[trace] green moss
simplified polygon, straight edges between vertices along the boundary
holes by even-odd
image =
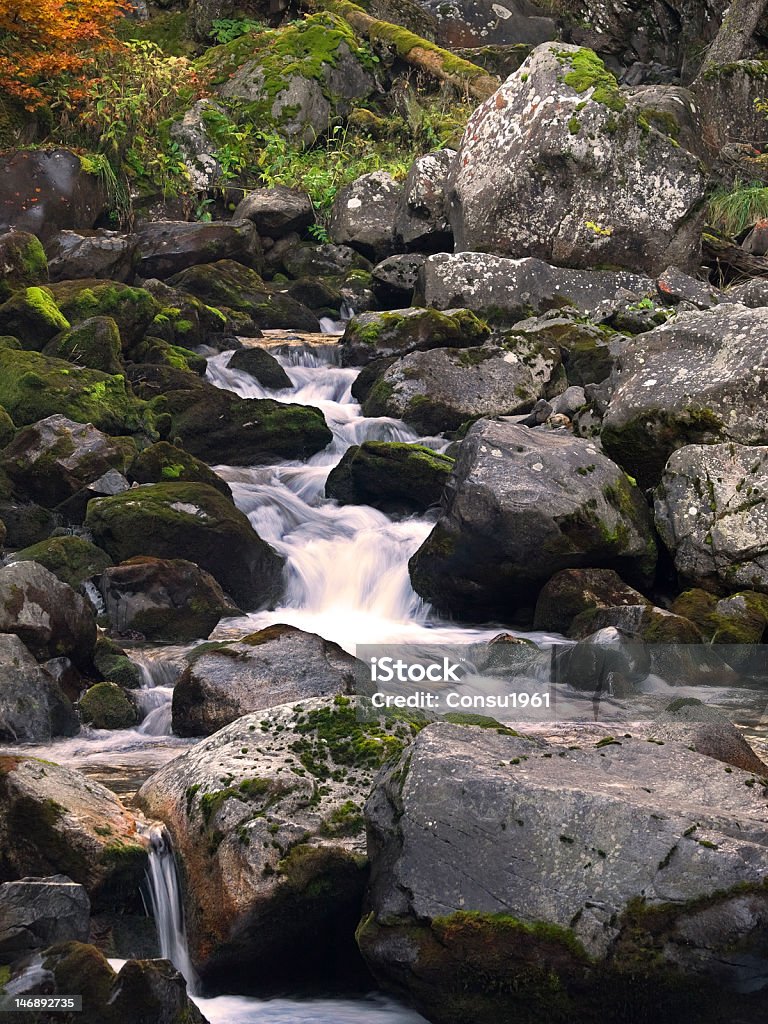
[[[586,48],[581,48],[575,53],[564,51],[555,51],[561,63],[566,64],[571,68],[565,73],[563,81],[579,94],[592,90],[590,98],[616,112],[625,110],[626,104],[616,79],[607,69],[604,63],[593,51]]]
[[[571,135],[575,135],[579,133],[581,129],[581,122],[576,116],[572,116],[568,122],[568,130]]]
[[[96,643],[93,656],[94,664],[104,679],[117,683],[123,688],[134,689],[142,686],[143,678],[140,668],[128,658],[124,650],[117,644],[106,636],[100,636]]]
[[[517,731],[501,724],[501,723],[491,717],[471,713],[455,712],[451,712],[442,716],[444,720],[452,724],[476,727],[486,729],[492,729],[503,735],[517,736],[521,735]]]
[[[15,292],[21,289],[46,283],[48,278],[48,264],[43,246],[36,236],[22,232],[14,232],[10,235],[6,235],[2,243],[2,254],[3,274],[0,278],[0,302],[4,302]],[[2,108],[2,101],[0,101],[0,111]]]
[[[14,561],[33,561],[42,565],[64,582],[76,589],[86,580],[93,576],[101,573],[113,563],[107,554],[90,542],[75,536],[61,536],[48,539],[14,553]]]
[[[101,682],[93,686],[84,694],[79,703],[82,720],[98,729],[119,729],[130,728],[138,724],[138,714],[135,706],[120,687],[112,682]]]
[[[332,811],[322,824],[320,830],[323,835],[334,837],[351,837],[359,835],[364,828],[365,820],[360,806],[350,799]]]
[[[152,17],[144,21],[133,18],[126,18],[119,20],[117,33],[119,38],[127,42],[142,41],[154,43],[165,55],[173,57],[193,56],[198,48],[192,40],[189,25],[188,16],[185,11],[171,11],[162,13],[154,13]]]

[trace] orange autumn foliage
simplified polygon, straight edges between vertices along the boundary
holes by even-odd
[[[31,110],[45,102],[64,85],[71,98],[78,98],[87,79],[94,54],[115,44],[114,30],[127,5],[123,0],[0,0],[0,90],[21,101]]]

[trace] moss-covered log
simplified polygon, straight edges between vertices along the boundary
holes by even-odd
[[[498,78],[488,74],[486,70],[459,57],[401,26],[375,18],[350,0],[303,0],[303,5],[312,10],[324,10],[343,17],[355,31],[374,43],[381,43],[393,48],[401,59],[438,80],[452,85],[461,91],[480,101],[487,99],[498,89],[500,82]]]

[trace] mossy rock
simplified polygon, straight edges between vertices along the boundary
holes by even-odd
[[[208,571],[242,608],[251,609],[271,604],[282,591],[282,558],[256,534],[246,516],[217,490],[204,484],[190,483],[162,483],[137,487],[118,495],[90,501],[85,524],[92,532],[95,540],[118,563],[139,555],[170,559],[181,558],[195,563]]]
[[[6,410],[0,406],[0,449],[5,447],[14,439],[16,432],[16,427],[12,419]]]
[[[720,644],[747,645],[763,643],[768,628],[768,596],[751,591],[742,591],[721,599],[705,590],[692,589],[678,596],[672,606],[672,611],[693,621],[707,641]]]
[[[13,296],[0,306],[0,334],[7,335],[17,338],[25,349],[33,351],[41,351],[52,337],[70,327],[70,323],[60,310],[49,288],[36,286],[17,291]]]
[[[344,365],[364,365],[375,359],[434,348],[480,346],[490,335],[490,329],[486,323],[467,309],[443,311],[415,307],[387,312],[369,312],[353,317],[346,327],[342,343],[342,359]]]
[[[133,434],[152,435],[154,429],[152,417],[145,403],[135,398],[122,375],[111,375],[87,368],[77,367],[68,362],[36,353],[0,348],[0,403],[18,426],[24,426],[58,413],[81,423],[90,423],[106,433],[119,436]]]
[[[160,338],[148,335],[130,349],[129,356],[132,362],[163,365],[176,369],[192,372],[200,376],[204,376],[207,368],[207,360],[202,356],[188,349],[170,343]]]
[[[326,495],[343,503],[366,504],[390,512],[419,513],[438,503],[453,468],[453,460],[422,445],[396,442],[369,441],[350,448],[329,475],[326,485]]]
[[[290,378],[277,359],[264,349],[260,347],[249,347],[236,350],[229,360],[228,367],[246,373],[256,379],[263,387],[276,390],[293,388],[293,384]]]
[[[138,715],[136,707],[119,686],[112,682],[100,682],[88,689],[79,702],[80,713],[84,722],[98,729],[124,729],[134,727],[138,722]]]
[[[106,636],[100,636],[97,640],[93,655],[93,661],[96,668],[104,679],[116,683],[124,689],[135,689],[141,687],[143,682],[143,676],[141,670],[127,655],[124,649]]]
[[[76,589],[86,580],[100,573],[113,564],[109,556],[102,550],[87,540],[74,536],[59,536],[48,539],[14,553],[12,561],[33,561],[42,565],[56,576],[63,582]]]
[[[131,481],[143,484],[169,482],[181,482],[202,483],[213,487],[230,499],[232,495],[228,484],[204,463],[186,451],[167,442],[159,442],[142,450],[131,465],[128,475]]]
[[[73,328],[55,337],[45,346],[44,353],[49,356],[66,360],[76,365],[87,367],[113,375],[122,373],[124,369],[120,358],[121,350],[121,341],[119,329],[115,321],[110,317],[97,316],[87,319]]]
[[[88,1008],[91,1013],[96,1006],[106,1008],[116,975],[103,953],[94,946],[74,941],[70,941],[50,947],[43,952],[43,967],[52,973],[56,982],[56,990],[61,993],[76,993],[83,997],[83,1006]]]
[[[15,292],[23,288],[48,284],[48,263],[42,244],[35,235],[21,231],[12,231],[0,235],[0,302],[4,302]],[[0,101],[0,116],[2,111],[3,101]],[[3,142],[0,138],[0,149]]]
[[[142,338],[161,309],[150,293],[144,289],[119,283],[95,279],[59,282],[50,286],[50,290],[61,311],[73,326],[93,317],[111,317],[117,324],[124,350],[128,348]]]

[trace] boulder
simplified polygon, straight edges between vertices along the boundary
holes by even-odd
[[[228,367],[245,373],[257,380],[264,388],[279,390],[293,388],[293,384],[290,378],[276,358],[265,349],[255,346],[236,350],[232,355],[228,363]]]
[[[761,333],[768,328],[768,309],[725,304],[704,312],[681,312],[669,322],[636,339],[620,356],[616,387],[604,417],[602,439],[607,452],[645,487],[657,485],[669,456],[680,447],[732,440],[741,445],[760,445],[768,442],[768,408],[765,401],[766,352]]]
[[[34,562],[41,565],[55,576],[63,583],[77,590],[83,582],[99,575],[113,563],[107,553],[89,541],[74,535],[62,535],[52,537],[16,551],[8,559],[9,563],[22,562]]]
[[[494,318],[513,322],[524,317],[537,316],[549,310],[572,306],[583,313],[597,318],[613,309],[621,297],[628,294],[638,300],[655,290],[651,278],[627,271],[577,270],[555,267],[536,258],[512,259],[480,252],[461,252],[454,255],[440,253],[427,258],[420,272],[415,297],[416,303],[441,309],[464,307],[479,313],[493,314]]]
[[[60,656],[70,657],[77,665],[88,666],[96,639],[96,625],[90,603],[37,562],[18,561],[0,568],[0,633],[15,633],[35,656],[43,660]]]
[[[48,288],[35,286],[17,291],[0,306],[0,335],[18,338],[23,348],[33,351],[41,351],[49,340],[57,334],[68,329],[70,325],[57,306]]]
[[[123,347],[126,352],[144,337],[161,309],[160,305],[147,290],[122,284],[116,281],[107,281],[89,278],[80,280],[63,280],[50,286],[50,290],[59,308],[73,326],[93,317],[110,317],[117,323]]]
[[[194,649],[188,657],[189,666],[173,690],[173,728],[175,734],[183,736],[207,736],[252,712],[301,699],[353,693],[356,672],[364,667],[334,643],[290,626],[275,625],[245,637],[241,640]]]
[[[59,232],[48,241],[46,249],[51,280],[55,282],[82,279],[104,279],[124,283],[129,282],[133,276],[133,260],[136,242],[135,236],[101,229],[91,231],[82,229],[78,231],[68,230]]]
[[[656,524],[663,542],[673,556],[677,572],[686,584],[722,592],[751,589],[768,592],[768,544],[766,537],[768,518],[768,447],[749,447],[732,443],[712,445],[689,445],[675,451],[669,459],[655,497]]]
[[[38,421],[18,431],[13,441],[0,454],[0,465],[23,492],[48,507],[54,507],[100,478],[112,468],[124,473],[136,450],[133,443],[124,439],[114,439],[88,423],[76,422],[59,413]]]
[[[213,487],[227,497],[231,498],[231,491],[228,484],[204,463],[188,452],[167,442],[158,442],[140,451],[127,470],[129,479],[133,482],[143,484],[169,482],[179,482],[202,483]]]
[[[452,49],[456,47],[485,47],[491,44],[534,44],[558,38],[559,31],[556,20],[551,16],[552,8],[545,4],[538,5],[527,0],[505,0],[504,4],[495,3],[490,0],[473,0],[469,3],[460,3],[456,0],[419,0],[420,5],[437,20],[438,41]]]
[[[680,594],[670,607],[674,613],[685,617],[694,623],[708,642],[719,644],[742,645],[763,644],[768,628],[768,596],[752,591],[739,592],[722,598],[701,589],[692,589]]]
[[[283,254],[282,261],[286,273],[293,278],[316,277],[328,276],[332,277],[343,276],[354,270],[370,272],[373,266],[366,258],[348,245],[335,245],[328,243],[317,245],[309,243],[302,243],[290,248]]]
[[[415,590],[439,608],[466,617],[508,619],[517,609],[531,605],[541,587],[559,570],[578,567],[613,568],[640,587],[652,581],[657,555],[647,507],[640,491],[592,442],[553,431],[532,430],[509,423],[481,420],[470,429],[459,450],[452,479],[444,494],[442,515],[427,540],[410,560],[411,577]]]
[[[611,628],[616,628],[625,636],[651,644],[668,645],[691,644],[702,644],[703,637],[695,624],[685,617],[655,606],[644,598],[638,602],[587,609],[575,617],[570,626],[568,635],[575,639],[585,639],[595,633]]]
[[[321,411],[315,407],[278,402],[272,399],[245,399],[233,393],[216,387],[192,374],[167,367],[142,365],[130,369],[129,375],[140,395],[155,400],[155,409],[170,416],[169,435],[194,456],[216,464],[251,465],[287,459],[305,459],[324,448],[333,438]]]
[[[574,310],[563,309],[549,311],[541,316],[529,318],[516,323],[509,333],[515,336],[523,336],[531,340],[559,346],[570,384],[583,386],[604,381],[610,376],[616,365],[618,357],[626,343],[626,337],[603,324],[588,322]]]
[[[98,638],[94,651],[93,658],[94,666],[100,674],[103,680],[115,682],[124,689],[136,689],[145,684],[145,678],[141,668],[127,656],[126,651],[107,636],[102,635]]]
[[[160,221],[148,223],[139,229],[136,236],[135,269],[140,276],[146,278],[168,278],[190,267],[226,259],[252,266],[259,262],[260,243],[257,231],[249,220],[239,219],[228,222],[207,222]]]
[[[404,253],[391,256],[375,265],[370,278],[371,289],[376,299],[386,308],[401,308],[411,306],[420,271],[425,261],[425,256],[419,253]]]
[[[768,818],[753,774],[724,766],[679,744],[610,737],[577,748],[536,743],[518,735],[441,723],[426,727],[397,763],[381,775],[366,808],[371,863],[370,909],[356,935],[363,954],[381,984],[410,999],[437,1024],[470,1019],[476,1024],[542,1020],[623,1020],[630,1005],[634,1021],[653,1018],[671,1024],[689,1014],[700,1020],[754,1019],[764,1001],[765,954],[761,943],[768,902],[762,883],[768,864]]]
[[[694,698],[682,698],[670,703],[651,725],[648,737],[657,741],[681,743],[701,754],[743,770],[763,776],[768,773],[768,767],[756,754],[744,738],[739,730],[723,712],[709,706]]]
[[[170,138],[178,145],[191,183],[196,191],[205,192],[222,182],[222,167],[217,154],[218,146],[206,121],[211,113],[227,116],[220,105],[204,97],[194,103],[192,107],[183,114],[182,119],[171,124],[169,131]],[[222,6],[223,0],[212,0],[212,3]]]
[[[109,207],[109,200],[103,178],[95,162],[61,147],[49,149],[8,150],[0,161],[0,231],[14,229],[37,235],[43,242],[63,229],[92,228]]]
[[[386,171],[373,171],[362,176],[340,190],[334,201],[328,232],[335,243],[349,245],[375,263],[395,253],[394,226],[403,189]]]
[[[8,412],[18,426],[24,426],[57,414],[80,423],[91,424],[97,429],[116,436],[152,433],[153,427],[145,403],[138,401],[128,388],[123,375],[111,375],[87,368],[77,367],[63,360],[47,357],[35,352],[24,352],[0,348],[0,403]]]
[[[444,347],[466,348],[482,344],[490,335],[490,327],[468,310],[456,309],[444,311],[412,307],[386,312],[367,312],[356,315],[347,323],[341,342],[342,366],[363,366],[379,358]]]
[[[71,769],[38,759],[7,756],[0,760],[0,878],[4,881],[35,875],[41,877],[61,871],[87,890],[94,910],[135,903],[147,865],[146,842],[139,833],[136,819],[109,790],[97,782]]]
[[[529,411],[538,400],[564,389],[565,385],[558,349],[513,337],[497,344],[489,343],[481,347],[458,349],[434,349],[424,352],[414,352],[391,364],[376,383],[363,403],[363,411],[370,416],[386,415],[404,420],[426,435],[456,429],[466,422],[484,416],[512,415]]]
[[[406,177],[394,219],[394,236],[398,248],[425,253],[453,252],[453,235],[449,220],[446,194],[449,176],[456,156],[455,150],[444,149],[417,158]]]
[[[698,158],[680,146],[671,125],[667,134],[626,94],[593,51],[571,45],[543,43],[471,117],[460,147],[449,191],[450,216],[458,251],[480,250],[518,258],[531,256],[557,264],[585,268],[609,265],[658,275],[669,265],[696,267],[708,177]]]
[[[403,750],[416,727],[403,717],[372,716],[353,698],[311,698],[246,715],[194,747],[152,776],[142,787],[137,800],[147,814],[166,823],[185,878],[186,917],[191,957],[206,983],[226,980],[229,991],[295,977],[295,954],[301,957],[303,978],[316,971],[327,973],[333,963],[349,966],[354,959],[351,940],[359,915],[365,876],[365,840],[361,809],[380,765]],[[250,965],[247,980],[241,971],[244,961]],[[322,943],[310,938],[322,933]]]
[[[276,240],[294,232],[301,234],[314,222],[314,210],[309,196],[303,191],[282,186],[275,186],[270,188],[261,188],[247,193],[236,208],[233,215],[234,219],[247,219],[254,224],[260,236]]]
[[[45,355],[59,358],[113,375],[123,373],[123,366],[120,358],[122,346],[119,329],[112,317],[90,317],[73,328],[53,337],[43,349]]]
[[[599,608],[612,608],[617,606],[651,604],[638,591],[627,585],[615,571],[608,569],[572,568],[556,573],[544,586],[538,596],[534,618],[534,629],[569,635],[570,626],[580,614]]]
[[[95,500],[89,504],[86,522],[96,541],[117,563],[141,555],[164,559],[180,558],[192,561],[210,573],[243,608],[251,609],[268,605],[276,600],[282,589],[282,559],[252,528],[246,516],[218,491],[204,484],[163,483],[136,487],[121,495]]]
[[[173,560],[143,557],[134,557],[119,565],[104,569],[99,582],[99,587],[112,627],[120,633],[140,632],[149,640],[172,641],[187,641],[208,637],[221,618],[236,612],[213,577],[193,563],[182,559]]]
[[[19,500],[0,499],[0,516],[6,529],[5,544],[11,548],[23,548],[48,538],[55,527],[54,515],[51,511],[36,504]]]
[[[388,513],[403,514],[423,514],[429,508],[438,504],[453,469],[454,459],[421,445],[395,442],[369,441],[350,447],[328,477],[325,488],[326,496],[345,504],[360,504],[369,505]]]
[[[48,284],[49,270],[45,252],[37,236],[24,231],[13,230],[0,234],[0,301],[5,301],[15,292],[21,289]]]
[[[55,736],[74,736],[79,730],[79,724],[73,707],[53,678],[40,667],[20,639],[12,634],[0,634],[0,742],[45,743]]]
[[[138,724],[139,718],[136,705],[115,682],[100,682],[89,688],[79,701],[79,709],[83,722],[97,729],[114,730],[132,728]]]
[[[0,962],[10,963],[35,951],[60,942],[88,940],[90,925],[90,902],[86,889],[63,874],[41,878],[28,878],[2,883],[0,889]]]

